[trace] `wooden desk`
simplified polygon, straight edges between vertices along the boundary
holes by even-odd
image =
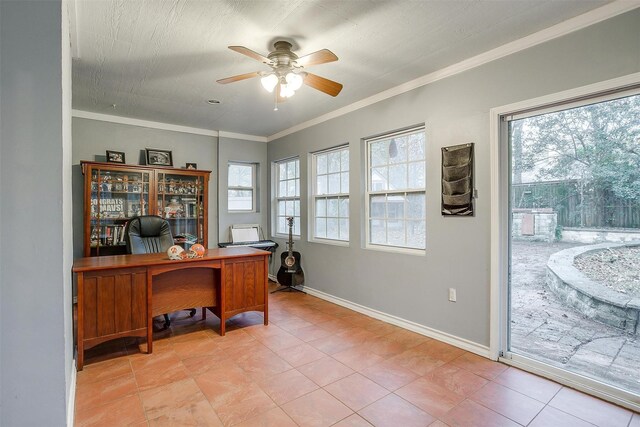
[[[81,258],[74,261],[73,270],[77,286],[77,369],[82,371],[84,362],[84,350],[106,341],[127,336],[147,337],[148,354],[152,352],[152,317],[166,313],[194,307],[208,307],[221,321],[220,334],[225,335],[225,320],[237,314],[248,311],[264,311],[264,324],[268,325],[268,260],[269,252],[247,247],[232,247],[221,249],[208,249],[203,258],[178,261],[169,260],[165,253],[157,254],[125,255]]]

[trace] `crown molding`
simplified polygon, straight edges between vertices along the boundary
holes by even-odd
[[[223,137],[227,138],[245,140],[263,142],[267,142],[267,138],[263,136],[259,136],[206,129],[182,126],[173,124],[137,119],[127,117],[91,112],[82,110],[72,109],[72,117],[88,119],[114,123],[130,125],[155,129],[165,130],[192,134],[216,137]]]
[[[230,132],[223,131],[219,131],[219,138],[228,138],[246,140],[251,141],[262,142],[266,143],[268,141],[266,136],[261,136],[242,134]]]
[[[483,65],[490,62],[521,51],[571,33],[640,7],[640,0],[618,0],[606,5],[514,41],[485,52],[452,65],[397,86],[346,106],[284,130],[267,137],[267,141],[270,142],[310,127],[352,112],[365,107],[423,86]]]

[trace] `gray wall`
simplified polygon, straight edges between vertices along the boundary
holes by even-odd
[[[208,233],[209,247],[217,247],[218,240],[217,195],[217,149],[218,142],[216,137],[142,127],[73,117],[73,170],[74,248],[74,257],[82,256],[83,177],[80,166],[80,160],[105,161],[105,153],[106,149],[125,152],[125,163],[135,165],[144,164],[144,148],[164,149],[172,151],[173,163],[175,167],[184,167],[187,162],[196,162],[199,169],[212,171],[209,183],[209,200]]]
[[[70,145],[68,127],[70,58],[60,59],[69,53],[68,34],[62,37],[62,30],[68,28],[61,1],[0,1],[0,114],[2,121],[0,128],[0,218],[0,240],[2,256],[0,260],[0,339],[1,347],[0,376],[2,384],[0,426],[66,425],[72,360],[70,356],[71,340],[70,262],[71,258],[70,213],[63,205],[70,197]]]
[[[219,242],[225,242],[230,241],[229,228],[232,224],[260,224],[266,237],[268,232],[267,223],[268,202],[267,181],[268,166],[267,159],[267,144],[263,142],[250,141],[220,137],[218,158],[219,182],[218,186],[219,208]],[[257,163],[257,211],[253,213],[229,213],[228,208],[227,198],[228,180],[228,163],[230,162],[238,162]]]
[[[607,21],[386,100],[268,143],[268,158],[270,162],[295,155],[301,156],[302,240],[295,244],[300,252],[308,286],[338,297],[466,339],[484,346],[489,346],[490,186],[489,130],[489,112],[491,108],[617,77],[640,71],[640,10],[635,10]],[[365,174],[362,138],[422,123],[426,126],[427,154],[427,249],[424,256],[406,255],[364,249]],[[350,247],[344,247],[308,242],[307,224],[308,170],[307,153],[345,143],[349,142],[351,158]],[[446,145],[476,142],[476,187],[479,192],[474,218],[445,218],[440,215],[440,148]],[[447,301],[449,287],[457,288],[457,303]]]

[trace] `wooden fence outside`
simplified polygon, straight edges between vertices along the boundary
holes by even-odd
[[[558,214],[557,222],[559,226],[568,227],[603,228],[640,228],[640,202],[616,197],[611,190],[596,188],[592,185],[582,184],[577,180],[558,181],[516,184],[512,184],[512,209],[530,209],[551,208]]]

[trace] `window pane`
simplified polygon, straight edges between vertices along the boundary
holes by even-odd
[[[332,152],[328,154],[328,172],[331,173],[339,172],[340,170],[341,161],[341,157],[339,152]]]
[[[408,160],[411,161],[425,159],[425,145],[424,132],[419,132],[409,135],[408,154]]]
[[[286,179],[287,175],[287,163],[280,163],[279,166],[279,174],[278,178],[279,180],[283,180]]]
[[[404,246],[405,242],[405,238],[404,221],[400,220],[388,220],[387,223],[387,228],[388,244],[395,246]]]
[[[245,211],[249,211],[253,210],[253,190],[228,190],[228,209],[232,211],[239,210]]]
[[[340,192],[343,193],[349,193],[349,174],[348,172],[345,172],[341,173],[341,188]]]
[[[301,180],[297,179],[295,181],[295,192],[294,196],[297,197],[301,196],[300,195],[300,181]]]
[[[400,137],[394,138],[389,142],[389,163],[399,163],[406,162],[407,158],[407,136]]]
[[[299,200],[295,200],[294,203],[294,216],[299,217],[300,215],[300,202]]]
[[[386,243],[386,239],[385,220],[370,220],[370,242],[377,244],[382,244]]]
[[[342,150],[341,151],[341,170],[344,171],[348,171],[349,169],[349,151],[348,147]]]
[[[404,219],[404,210],[405,196],[392,195],[387,197],[387,218],[394,219]]]
[[[287,194],[287,186],[286,181],[281,181],[279,184],[279,188],[278,197],[285,197]]]
[[[420,162],[415,162],[409,163],[409,179],[408,188],[421,188],[425,187],[425,165],[424,160]]]
[[[299,216],[294,218],[294,223],[293,234],[298,235],[300,235],[300,218]]]
[[[370,180],[371,180],[371,191],[380,191],[388,189],[387,179],[388,169],[387,167],[372,168]]]
[[[229,164],[229,179],[228,185],[231,187],[253,187],[253,166],[251,165]]]
[[[425,220],[419,221],[406,221],[407,233],[407,246],[413,248],[422,249],[426,249],[426,243]]]
[[[328,175],[328,192],[331,194],[335,194],[340,193],[340,175],[339,173],[336,173]]]
[[[286,196],[291,197],[295,197],[296,195],[296,181],[294,180],[290,180],[288,181],[287,182],[287,189]]]
[[[322,217],[326,216],[326,199],[321,198],[323,199],[316,199],[316,216],[318,217]]]
[[[294,216],[294,201],[288,201],[284,202],[286,203],[285,215],[288,216]]]
[[[406,196],[407,202],[407,210],[406,217],[412,219],[425,219],[425,196],[422,192],[418,194],[410,194]]]
[[[296,176],[296,162],[292,161],[293,162],[287,162],[287,173],[286,178],[289,179],[294,179]]]
[[[327,216],[330,217],[336,217],[338,216],[339,208],[338,199],[336,198],[331,198],[327,200]]]
[[[370,213],[370,218],[385,218],[386,204],[386,196],[382,195],[382,196],[371,196]]]
[[[326,219],[324,218],[316,218],[315,235],[317,237],[322,237],[322,238],[326,237]]]
[[[370,144],[370,166],[376,166],[383,165],[388,163],[388,141],[378,141]]]
[[[348,218],[349,216],[349,198],[341,198],[339,202],[339,216],[344,218]]]
[[[285,218],[286,217],[278,217],[278,225],[277,232],[280,234],[284,234],[288,233],[287,222]]]
[[[318,154],[316,157],[316,173],[319,174],[326,174],[327,172],[327,155],[325,154]]]
[[[284,201],[279,201],[278,204],[278,210],[277,215],[280,216],[286,216],[286,202]]]
[[[327,238],[332,239],[339,239],[338,220],[335,218],[328,218],[327,221],[327,229],[326,227]]]
[[[319,195],[327,194],[327,175],[320,175],[322,176],[317,176],[316,181],[316,194]]]
[[[342,240],[349,240],[349,220],[347,219],[340,219],[339,222],[340,232],[340,236],[338,237]]]
[[[400,189],[405,189],[407,185],[407,178],[406,174],[407,170],[407,164],[402,164],[400,165],[389,166],[389,189],[395,190]]]

